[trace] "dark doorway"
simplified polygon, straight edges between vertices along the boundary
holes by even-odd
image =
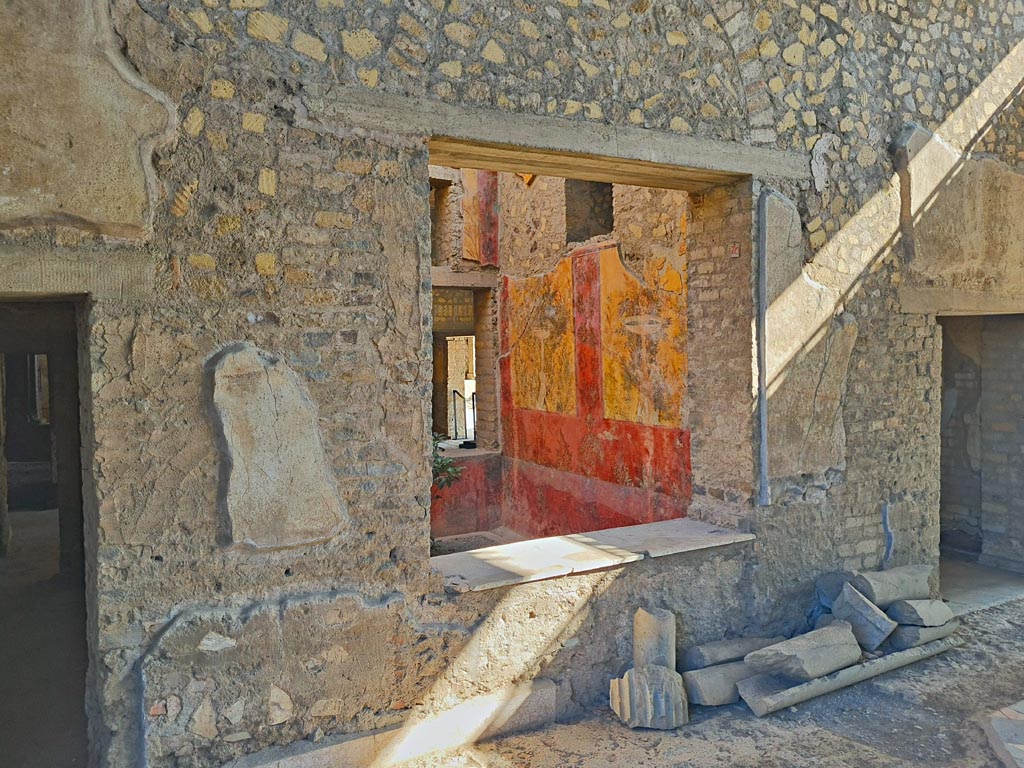
[[[80,432],[79,425],[79,371],[76,304],[66,302],[0,302],[0,388],[3,394],[0,412],[0,572],[0,659],[0,751],[3,764],[22,768],[84,766],[87,761],[85,695],[87,660]]]

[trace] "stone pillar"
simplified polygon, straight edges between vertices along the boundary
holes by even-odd
[[[634,668],[641,668],[652,664],[666,667],[672,670],[676,670],[676,639],[674,614],[666,609],[654,609],[652,612],[639,607],[634,617],[633,630],[633,648]]]

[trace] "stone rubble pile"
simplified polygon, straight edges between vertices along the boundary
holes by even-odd
[[[611,708],[631,727],[674,728],[687,722],[687,703],[716,707],[744,700],[758,717],[948,650],[959,643],[950,636],[960,625],[944,601],[929,598],[934,566],[912,565],[876,572],[836,572],[823,575],[815,583],[819,614],[813,630],[789,639],[782,637],[750,637],[722,640],[691,647],[682,655],[682,679],[675,670],[675,620],[671,611],[638,609],[634,622],[634,666],[622,678],[611,680]]]

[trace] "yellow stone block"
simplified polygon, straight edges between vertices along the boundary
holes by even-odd
[[[470,27],[464,24],[457,22],[448,23],[444,28],[444,33],[449,39],[463,47],[468,47],[473,44],[476,38],[476,32]]]
[[[768,82],[768,86],[772,93],[777,94],[781,92],[784,88],[785,84],[782,78],[777,76],[771,78]]]
[[[188,15],[202,34],[208,34],[213,31],[214,27],[207,14],[204,9],[193,9]]]
[[[586,115],[589,119],[599,119],[603,118],[603,110],[600,104],[595,101],[590,101],[585,105]]]
[[[802,66],[804,62],[805,48],[803,44],[799,43],[793,43],[784,50],[782,54],[783,60],[792,66]]]
[[[519,23],[519,29],[521,34],[535,40],[540,40],[540,31],[534,23],[526,19],[521,19]]]
[[[797,123],[796,120],[796,113],[790,109],[777,126],[777,132],[782,133],[795,127]]]
[[[231,81],[223,79],[214,79],[210,85],[210,93],[213,98],[226,99],[230,99],[234,97],[235,93],[235,86]]]
[[[611,25],[615,28],[619,29],[623,29],[629,26],[631,22],[631,19],[627,13],[622,13],[611,21]]]
[[[778,55],[780,50],[779,46],[775,40],[771,38],[767,38],[760,46],[759,51],[760,56],[764,58],[773,58]]]
[[[205,136],[211,147],[218,151],[226,151],[228,148],[228,143],[226,135],[224,133],[207,129],[205,132]]]
[[[357,75],[362,83],[367,87],[374,88],[379,84],[379,72],[376,68],[372,69],[361,68],[357,71]]]
[[[838,22],[838,13],[836,7],[828,3],[824,3],[819,6],[820,14],[834,22]]]
[[[644,119],[643,112],[639,109],[633,108],[628,114],[628,118],[630,122],[638,125],[643,123]]]
[[[341,34],[342,46],[345,53],[355,60],[362,60],[381,51],[381,42],[371,30],[363,28],[354,30],[343,30]]]
[[[684,46],[688,44],[689,40],[688,36],[684,33],[680,31],[670,31],[666,33],[667,42],[671,46]]]
[[[350,229],[354,223],[354,217],[350,214],[338,211],[318,211],[314,217],[314,225],[320,228],[331,228]]]
[[[218,220],[215,229],[215,235],[219,237],[241,230],[241,217],[237,216],[221,216]]]
[[[681,117],[677,116],[672,118],[670,125],[671,130],[684,133],[689,132],[691,128],[687,121]]]
[[[438,68],[443,74],[450,78],[457,79],[462,77],[463,70],[461,61],[454,60],[440,63]]]
[[[505,52],[497,43],[494,39],[490,39],[485,45],[481,55],[487,60],[499,65],[506,63],[506,56]]]
[[[592,77],[596,76],[600,71],[598,67],[582,59],[578,59],[578,64],[587,76]]]
[[[249,132],[261,134],[264,133],[267,121],[267,117],[261,114],[250,112],[245,112],[242,118],[242,129]]]
[[[296,285],[308,284],[312,282],[312,276],[308,271],[294,267],[289,266],[285,266],[283,271],[285,282],[289,284]]]
[[[268,168],[261,168],[258,177],[258,191],[263,194],[271,197],[276,195],[277,178],[277,174],[276,170]]]
[[[569,116],[579,113],[583,107],[582,103],[576,100],[567,100],[565,104],[564,115]]]
[[[772,18],[771,14],[763,10],[759,12],[755,18],[754,25],[755,29],[762,34],[768,31],[772,25]]]
[[[817,250],[824,246],[827,241],[827,233],[823,230],[819,230],[819,231],[812,233],[809,238],[810,244],[813,249]]]
[[[190,254],[187,260],[190,266],[196,269],[204,271],[214,271],[216,268],[216,262],[213,256],[206,254]]]
[[[813,126],[817,124],[816,112],[809,110],[805,110],[802,115],[802,119],[805,125],[809,126]]]
[[[253,39],[279,44],[283,41],[289,25],[288,19],[263,11],[254,11],[248,15],[247,32]]]
[[[327,56],[324,43],[318,37],[306,33],[300,30],[296,30],[292,38],[292,47],[299,53],[317,61],[323,62],[327,60]]]
[[[254,259],[256,272],[262,276],[271,276],[277,274],[277,269],[276,254],[268,252],[261,252],[256,254]]]
[[[715,119],[721,116],[720,110],[714,105],[710,103],[706,103],[702,105],[700,112],[702,116],[708,119]]]
[[[193,137],[197,137],[202,131],[205,124],[205,117],[203,112],[197,107],[192,107],[189,111],[182,123],[182,127],[187,134]]]
[[[267,5],[268,0],[230,0],[229,7],[232,10],[253,10],[262,8]]]

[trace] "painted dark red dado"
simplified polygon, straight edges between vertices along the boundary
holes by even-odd
[[[492,529],[500,525],[501,516],[503,471],[502,457],[495,453],[460,458],[457,463],[462,469],[461,477],[455,484],[443,489],[433,488],[431,507],[431,536],[436,538]]]

